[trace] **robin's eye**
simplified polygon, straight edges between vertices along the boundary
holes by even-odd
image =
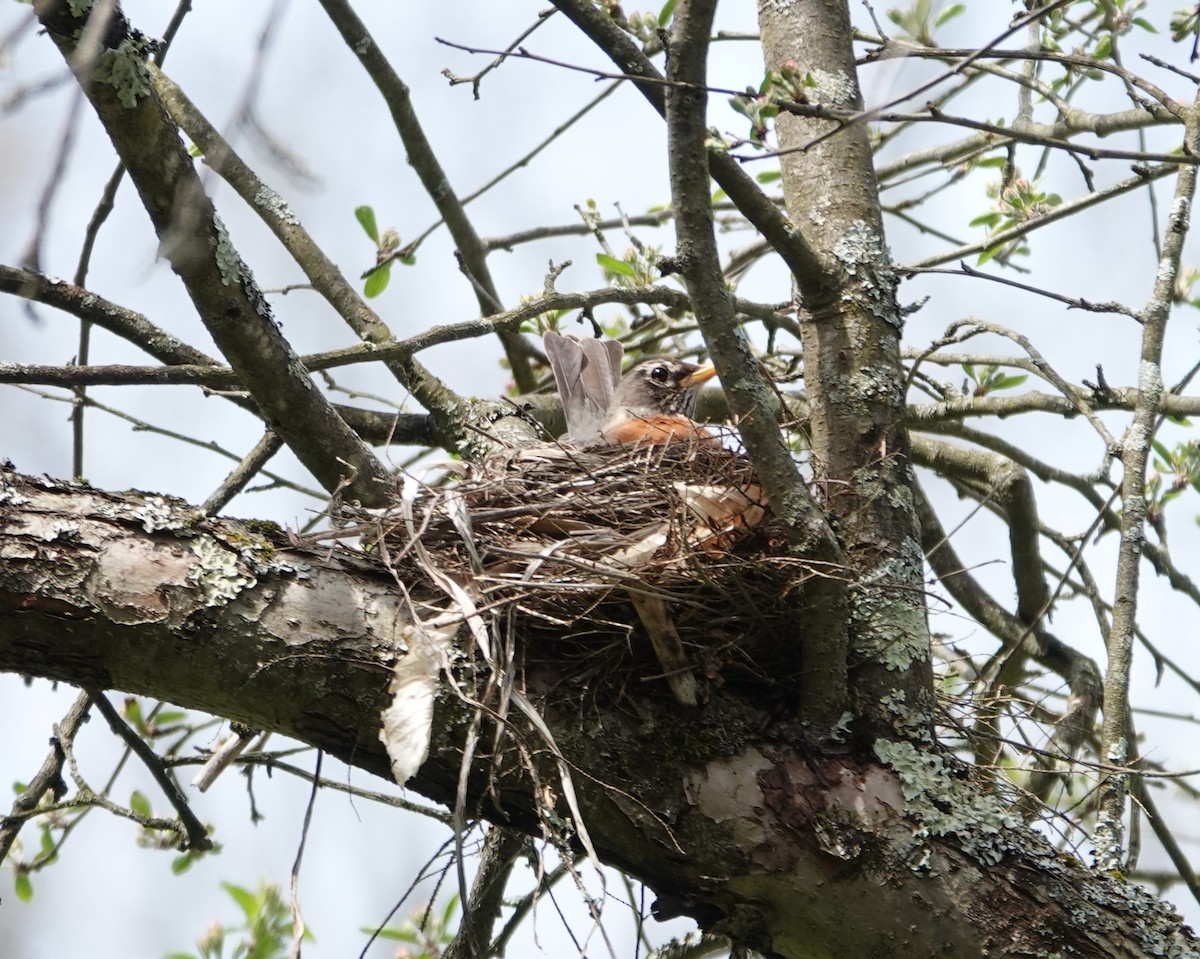
[[[650,372],[650,377],[654,382],[662,384],[668,382],[670,378],[670,370],[665,366],[660,365],[654,367]]]

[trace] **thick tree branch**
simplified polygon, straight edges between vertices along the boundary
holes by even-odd
[[[1037,506],[1029,476],[1013,463],[995,454],[922,438],[913,437],[913,461],[939,472],[969,480],[983,490],[983,496],[995,500],[1007,519],[1012,573],[1017,596],[1017,618],[1028,627],[1036,627],[1050,611],[1051,595],[1045,579],[1039,539],[1039,524]],[[1015,685],[1016,678],[1014,674],[1005,677],[1004,681]]]
[[[382,505],[391,497],[391,482],[383,465],[340,417],[303,371],[272,317],[271,312],[246,265],[242,262],[203,188],[173,124],[149,88],[146,64],[124,15],[117,11],[96,56],[111,68],[109,74],[82,68],[76,54],[79,32],[87,29],[88,19],[72,16],[67,2],[40,0],[35,10],[94,107],[136,187],[160,239],[162,251],[181,280],[218,347],[251,390],[265,420],[328,491],[342,488],[365,504]]]
[[[896,299],[897,275],[885,242],[869,140],[863,124],[836,131],[830,122],[781,114],[776,123],[782,147],[809,146],[782,156],[784,200],[794,223],[803,222],[806,241],[820,262],[820,278],[800,272],[794,275],[801,297],[805,387],[812,414],[809,420],[814,478],[847,557],[856,586],[851,595],[851,688],[858,722],[868,736],[913,735],[913,725],[898,731],[884,703],[902,698],[910,710],[932,716],[930,649],[922,583],[923,561],[910,493],[915,479],[908,458],[904,376],[899,345],[903,318]],[[758,11],[767,71],[795,69],[814,80],[813,97],[852,110],[862,109],[845,2],[779,4],[761,0]],[[824,297],[826,286],[839,290],[835,300]]]
[[[121,337],[164,363],[177,364],[216,365],[218,361],[178,339],[140,314],[125,308],[80,286],[30,270],[0,264],[0,291],[9,293],[54,307]]]
[[[1153,290],[1143,313],[1144,326],[1141,344],[1137,403],[1132,421],[1119,445],[1122,466],[1120,534],[1112,624],[1106,642],[1108,656],[1103,697],[1102,757],[1117,769],[1102,776],[1095,838],[1097,862],[1104,869],[1124,868],[1124,822],[1128,774],[1122,768],[1129,757],[1129,685],[1133,643],[1138,607],[1138,590],[1142,545],[1146,537],[1146,495],[1147,463],[1154,436],[1163,412],[1164,382],[1162,372],[1163,350],[1167,324],[1174,300],[1174,287],[1189,226],[1196,185],[1196,166],[1187,166],[1180,169]],[[1183,144],[1184,152],[1195,156],[1200,148],[1200,97],[1196,98],[1189,113]]]
[[[800,754],[787,744],[803,732],[725,694],[684,717],[666,695],[639,699],[638,710],[594,704],[583,718],[572,695],[542,714],[564,754],[570,756],[581,809],[602,858],[655,886],[663,908],[695,914],[709,929],[761,950],[797,956],[796,941],[827,951],[913,959],[948,950],[961,957],[1071,949],[1081,957],[1141,957],[1149,951],[1197,946],[1174,914],[1131,883],[1088,871],[1021,827],[1001,826],[1003,807],[964,780],[957,780],[953,831],[939,832],[937,810],[902,792],[897,774],[873,762]],[[301,739],[368,771],[386,776],[387,761],[375,732],[411,609],[383,569],[350,555],[298,550],[237,523],[197,520],[188,506],[140,494],[118,495],[5,473],[0,476],[0,669],[162,698]],[[481,762],[468,779],[467,811],[505,815],[509,826],[535,833],[566,810],[538,810],[536,790],[502,739],[503,754]],[[448,692],[439,702],[431,754],[410,786],[440,803],[454,803],[463,737],[475,708]],[[536,733],[510,718],[506,733],[537,747]],[[845,923],[845,902],[867,898],[873,906]],[[560,677],[527,674],[527,688],[552,688]],[[872,849],[872,873],[847,867],[866,848]],[[794,897],[819,886],[824,892],[797,911]],[[1086,924],[1073,919],[1081,908],[1097,918]],[[960,818],[970,808],[982,821]]]
[[[697,321],[720,376],[743,441],[775,511],[788,526],[794,548],[825,562],[832,569],[844,567],[845,560],[832,532],[799,473],[778,424],[779,400],[764,378],[737,321],[732,299],[725,284],[713,227],[706,122],[706,64],[715,0],[695,0],[677,7],[669,44],[668,81],[665,104],[673,206],[676,212],[677,264],[686,282]],[[833,727],[847,708],[845,631],[847,603],[844,583],[832,577],[824,581],[826,594],[820,604],[825,626],[808,634],[820,636],[820,642],[810,643],[813,681],[803,697],[807,716]]]

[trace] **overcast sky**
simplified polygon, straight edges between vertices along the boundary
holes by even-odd
[[[366,203],[408,243],[437,218],[408,165],[382,101],[315,4],[285,4],[264,59],[256,51],[271,5],[206,0],[196,4],[167,60],[166,71],[221,130],[256,81],[256,113],[265,129],[306,171],[303,177],[271,158],[260,137],[242,131],[234,146],[287,201],[324,251],[353,279],[373,262],[374,250],[354,218],[354,207]],[[35,900],[21,905],[0,878],[0,941],[13,957],[126,954],[151,956],[189,948],[211,919],[237,920],[218,883],[287,882],[308,789],[284,776],[256,777],[255,796],[266,820],[251,827],[244,779],[229,773],[194,804],[225,849],[176,879],[169,872],[170,854],[134,848],[135,829],[94,812],[68,844],[61,864],[35,877]],[[435,37],[494,50],[509,45],[545,4],[462,0],[442,3],[361,4],[360,14],[413,93],[415,108],[455,190],[467,194],[528,151],[603,88],[592,77],[551,65],[511,61],[484,79],[479,100],[440,73],[476,73],[488,60],[439,44]],[[669,199],[662,123],[634,90],[621,89],[530,164],[470,206],[475,226],[486,237],[579,220],[573,206],[594,200],[603,215],[643,212]],[[380,921],[445,838],[444,829],[327,791],[320,796],[301,884],[302,904],[316,939],[307,956],[356,956],[366,940],[360,928]],[[930,299],[908,322],[906,344],[925,346],[957,318],[975,316],[1023,331],[1068,380],[1094,379],[1097,363],[1113,385],[1133,385],[1137,371],[1138,329],[1130,319],[1075,311],[1029,293],[960,278],[922,277],[901,288],[904,302]],[[1026,281],[1072,297],[1143,304],[1155,277],[1150,205],[1142,192],[1036,233]],[[216,351],[157,246],[149,221],[126,182],[97,245],[88,286],[202,349]],[[18,266],[30,245],[38,202],[58,155],[75,94],[67,82],[0,112],[0,262]],[[99,488],[155,490],[202,502],[233,464],[93,409],[89,414],[86,477]],[[40,268],[67,279],[75,273],[83,231],[116,161],[110,144],[85,103],[40,249]],[[416,267],[394,269],[390,287],[374,305],[398,336],[479,314],[473,291],[456,269],[448,236],[439,230],[420,248]],[[151,425],[172,428],[242,456],[261,436],[256,421],[223,401],[180,386],[138,389],[95,388],[91,396]],[[0,386],[0,452],[24,472],[67,476],[72,471],[68,405]],[[0,784],[29,779],[45,755],[47,736],[76,693],[0,675],[0,720],[9,731],[0,750]],[[518,247],[489,260],[506,307],[541,288],[548,262],[572,259],[559,290],[601,287],[594,240],[569,238]],[[77,354],[77,324],[64,314],[0,297],[0,360],[62,365]],[[239,251],[267,291],[301,282],[303,276],[249,209],[211,175],[209,189]],[[960,552],[1003,601],[1012,595],[1000,526],[932,482]],[[1104,446],[1083,422],[1018,416],[995,430],[1060,466],[1082,472],[1100,467]],[[29,8],[14,4],[0,8],[0,34],[10,38],[0,63],[0,100],[64,74],[56,49],[29,26],[15,35]],[[354,336],[317,295],[297,291],[269,296],[277,319],[298,353],[349,345]],[[497,395],[508,381],[491,340],[450,344],[422,357],[454,388],[474,396]],[[1148,580],[1142,621],[1157,643],[1195,670],[1194,610]],[[967,223],[987,207],[980,188],[991,174],[977,173],[930,202],[928,218],[965,242],[982,236]],[[1171,769],[1200,767],[1194,727],[1145,715],[1146,751]],[[227,512],[301,526],[320,503],[295,492],[276,491],[240,496]],[[561,18],[552,18],[525,45],[563,62],[609,67]],[[722,43],[710,82],[733,88],[759,85],[763,70],[755,43]],[[977,43],[1000,34],[1014,6],[988,2],[947,28],[945,45]],[[1153,661],[1140,649],[1135,658],[1135,703],[1196,712],[1170,675],[1156,688]],[[915,85],[931,68],[893,62],[871,67],[863,76],[869,102],[880,103]],[[1101,661],[1103,653],[1090,612],[1079,603],[1064,606],[1051,626],[1065,639]],[[93,785],[105,781],[118,752],[102,722],[91,722],[78,746]],[[1165,379],[1170,383],[1196,361],[1196,317],[1185,310],[1173,320]],[[1039,488],[1043,520],[1070,533],[1084,530],[1093,517],[1080,500]],[[887,236],[898,263],[914,262],[949,245],[891,218]],[[740,294],[767,303],[789,298],[788,279],[778,270],[758,267],[745,279]],[[993,86],[965,96],[957,109],[994,119],[1014,116],[1014,98]],[[338,373],[338,383],[404,403],[395,381],[378,370]],[[149,363],[137,350],[99,330],[93,335],[92,363]],[[1077,165],[1058,155],[1044,174],[1050,189],[1068,199],[1086,191]],[[133,24],[151,36],[162,33],[172,5],[145,0],[123,5]],[[935,609],[933,627],[978,650],[994,642],[958,616]],[[537,944],[552,956],[572,948],[551,906],[539,912]],[[1176,557],[1195,555],[1195,498],[1180,502]],[[725,2],[721,27],[754,30],[753,4]],[[1139,32],[1127,40],[1182,65],[1186,50]],[[153,787],[132,763],[115,788],[119,800],[138,787],[162,806]],[[328,761],[324,774],[375,790],[387,785]],[[962,134],[912,130],[894,153]],[[1129,176],[1128,163],[1094,164],[1098,187]],[[715,97],[712,123],[742,135],[744,124]],[[270,467],[306,485],[316,485],[285,452]],[[1185,101],[1191,94],[1181,78],[1155,70],[1152,80]],[[1084,106],[1119,110],[1119,89],[1110,85]],[[614,920],[611,933],[622,955],[634,951],[630,927]],[[1148,134],[1151,148],[1170,149],[1179,139],[1175,129]],[[574,893],[564,886],[559,899],[586,930]],[[1196,923],[1200,910],[1177,889],[1169,896]],[[674,241],[669,229],[639,233],[669,251]],[[1143,865],[1170,868],[1149,839]],[[1164,179],[1158,189],[1160,225],[1174,184]],[[1109,588],[1112,561],[1098,558],[1094,569]],[[752,242],[744,232],[721,238],[728,250]],[[978,348],[1013,354],[1012,344],[981,340]],[[608,238],[620,254],[629,243],[615,230]],[[653,927],[656,940],[688,926]],[[887,194],[919,192],[928,180]],[[1184,827],[1194,857],[1199,836]]]

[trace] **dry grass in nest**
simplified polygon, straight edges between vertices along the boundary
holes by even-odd
[[[541,690],[577,699],[582,686],[595,695],[668,695],[662,671],[630,599],[630,591],[661,597],[695,675],[711,683],[787,683],[787,671],[796,669],[798,603],[793,591],[810,574],[800,561],[787,557],[783,539],[746,459],[715,446],[678,443],[635,450],[607,447],[584,450],[545,446],[514,450],[465,468],[460,481],[440,489],[408,482],[407,505],[382,516],[383,551],[413,595],[440,597],[423,609],[454,609],[450,593],[461,586],[494,631],[511,623],[528,676],[551,677],[562,688]],[[733,502],[737,516],[717,523],[712,514]],[[431,591],[413,589],[422,581]]]

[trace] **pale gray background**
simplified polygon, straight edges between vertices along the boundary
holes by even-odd
[[[256,795],[266,821],[250,827],[243,780],[229,773],[193,804],[226,848],[177,879],[169,873],[171,854],[137,849],[134,827],[94,812],[67,845],[60,865],[36,876],[33,903],[17,903],[8,874],[0,878],[0,959],[34,959],[71,954],[155,956],[191,946],[212,918],[236,922],[235,906],[217,888],[221,879],[254,886],[260,877],[286,886],[309,789],[285,776],[257,777]],[[408,165],[381,99],[315,4],[291,4],[262,70],[258,109],[268,130],[315,173],[316,186],[292,181],[243,135],[235,144],[350,278],[372,263],[373,250],[352,215],[365,202],[409,241],[436,217]],[[532,21],[543,4],[454,1],[441,3],[362,3],[360,12],[412,91],[416,108],[454,187],[464,195],[525,152],[600,89],[592,77],[540,64],[513,62],[487,76],[477,103],[466,86],[450,87],[439,72],[473,73],[487,61],[437,44],[434,36],[490,48],[503,47]],[[485,236],[578,219],[572,205],[594,199],[606,216],[617,202],[631,215],[668,199],[662,123],[635,91],[626,88],[607,101],[533,163],[469,208],[477,228]],[[439,827],[330,792],[319,796],[301,883],[302,906],[317,939],[304,950],[311,956],[357,956],[366,938],[359,928],[379,922],[446,835]],[[907,343],[925,345],[956,318],[973,315],[1023,330],[1068,379],[1094,378],[1098,362],[1113,385],[1135,382],[1138,340],[1131,320],[1068,311],[1056,303],[988,283],[925,277],[903,286],[903,299],[932,298],[909,322]],[[1139,193],[1034,235],[1031,281],[1066,295],[1142,304],[1155,272],[1147,198]],[[157,253],[150,222],[126,182],[93,259],[89,286],[203,349],[214,350],[180,285]],[[224,128],[248,83],[268,5],[202,0],[189,17],[165,67],[213,122]],[[153,489],[200,502],[222,480],[230,463],[91,411],[85,474],[97,487]],[[33,212],[59,148],[74,89],[65,85],[0,118],[0,262],[18,264],[33,229]],[[475,296],[456,269],[444,230],[426,242],[413,269],[398,268],[376,307],[398,335],[477,315]],[[73,275],[84,228],[115,162],[111,145],[85,104],[63,187],[55,197],[41,267],[64,278]],[[182,387],[96,388],[93,395],[130,413],[243,453],[260,437],[258,424],[226,403]],[[76,693],[0,675],[0,787],[31,777],[43,758],[50,730]],[[68,406],[0,388],[0,452],[24,472],[66,476],[71,471]],[[489,261],[506,306],[541,288],[548,260],[574,259],[558,288],[587,289],[602,285],[592,241],[571,239],[522,247]],[[77,324],[64,315],[4,296],[0,301],[0,360],[65,364],[77,351]],[[250,211],[217,179],[209,183],[236,245],[265,289],[301,281],[301,274]],[[1093,469],[1104,449],[1083,422],[1019,416],[994,428],[1067,469]],[[422,357],[453,387],[472,395],[497,395],[507,383],[494,341],[454,343]],[[299,352],[347,345],[354,337],[319,298],[304,291],[271,297],[276,317]],[[1195,670],[1194,611],[1145,574],[1142,621],[1157,643]],[[1003,601],[1012,595],[1001,528],[981,512],[956,533],[956,548]],[[29,30],[0,63],[0,97],[63,70],[53,44]],[[981,186],[990,174],[976,174],[930,203],[929,217],[963,240],[980,237],[966,222],[986,208]],[[1171,769],[1200,767],[1194,725],[1142,716],[1148,752]],[[573,63],[610,66],[560,17],[525,42],[531,50]],[[1140,649],[1135,658],[1135,704],[1192,714],[1196,704],[1170,676],[1156,689],[1152,661]],[[227,512],[301,525],[316,503],[295,493],[240,496]],[[941,37],[946,44],[977,43],[1000,33],[1013,5],[978,2]],[[763,69],[754,43],[723,44],[711,83],[737,88],[759,84]],[[932,68],[889,62],[865,72],[867,98],[877,104],[913,86]],[[118,750],[97,718],[80,735],[79,754],[94,785],[105,780]],[[574,950],[550,904],[544,903],[532,936],[512,954],[568,955]],[[1166,378],[1170,383],[1196,359],[1194,310],[1180,309],[1171,332]],[[1052,626],[1097,660],[1104,655],[1089,611],[1076,604],[1063,607]],[[1041,489],[1043,518],[1068,532],[1085,529],[1092,516],[1079,500]],[[898,262],[914,261],[944,246],[891,219],[888,238]],[[788,280],[778,270],[758,268],[744,281],[740,294],[772,302],[788,298]],[[1011,118],[1014,100],[994,89],[964,96],[957,110]],[[958,615],[935,610],[933,626],[978,650],[994,642]],[[150,35],[160,33],[173,5],[144,0],[124,4],[132,22]],[[1176,502],[1176,558],[1194,555],[1196,496]],[[93,337],[92,362],[149,362],[140,352],[98,330]],[[375,370],[338,373],[338,381],[403,401],[394,379]],[[1056,156],[1046,178],[1065,198],[1084,190],[1073,163]],[[723,29],[754,30],[754,4],[727,1],[721,11]],[[164,803],[133,762],[115,790],[119,800],[140,787],[159,809]],[[620,955],[633,955],[634,933],[614,902],[610,933]],[[1187,50],[1139,32],[1126,41],[1183,64]],[[575,893],[564,884],[558,897],[581,936],[589,928]],[[387,785],[327,761],[325,773],[375,790]],[[713,98],[713,124],[744,135],[745,123]],[[954,528],[970,509],[930,481]],[[1195,808],[1177,805],[1174,817],[1195,854]],[[1154,81],[1185,100],[1191,93],[1181,79],[1147,67]],[[0,33],[7,33],[29,10],[14,4],[0,10]],[[1128,164],[1094,164],[1100,185],[1125,176]],[[1118,110],[1120,91],[1111,83],[1091,107]],[[286,452],[271,467],[311,483]],[[909,134],[907,145],[959,136],[925,129]],[[1092,559],[1105,587],[1112,582],[1112,557]],[[1200,910],[1177,889],[1171,896],[1195,922]],[[1151,132],[1151,144],[1168,150],[1180,134]],[[679,922],[650,928],[655,940],[689,927]],[[1150,841],[1142,864],[1170,868]],[[641,235],[671,249],[671,229]],[[1159,185],[1160,219],[1173,183]],[[744,234],[723,238],[731,250],[751,240]],[[628,243],[615,231],[609,237],[619,253]],[[600,956],[605,947],[593,936],[588,952]]]

